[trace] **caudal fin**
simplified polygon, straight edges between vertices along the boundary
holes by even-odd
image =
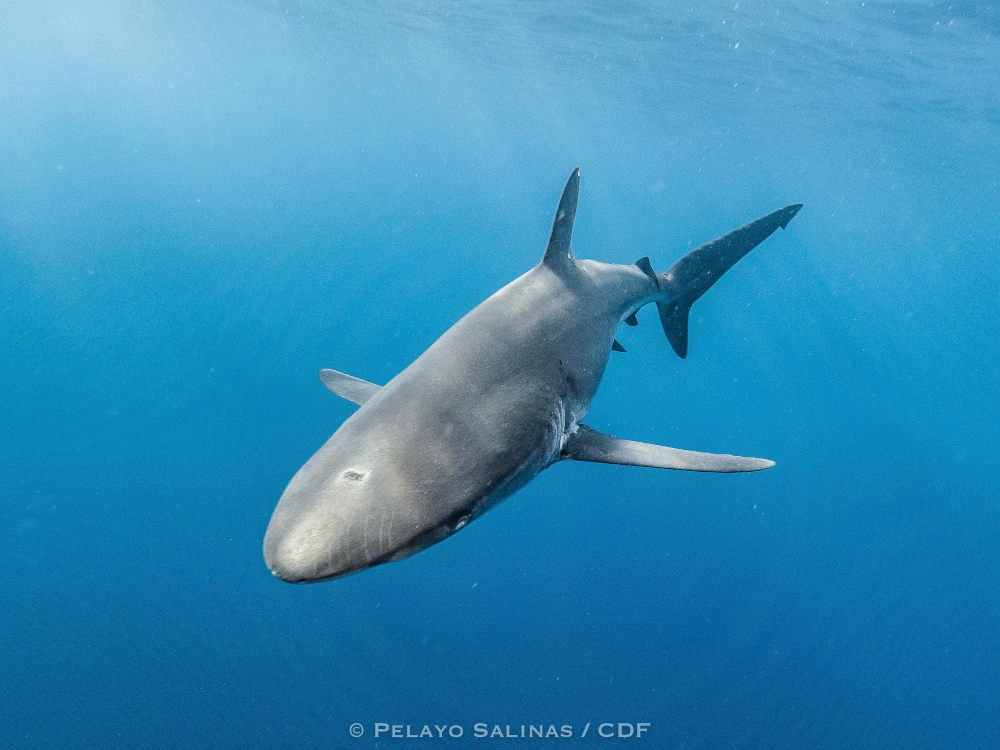
[[[661,289],[667,293],[667,297],[657,305],[662,326],[669,341],[676,353],[683,359],[687,352],[689,311],[693,303],[713,285],[719,278],[749,252],[779,228],[784,228],[801,208],[801,203],[785,207],[698,248],[686,255],[658,278]]]

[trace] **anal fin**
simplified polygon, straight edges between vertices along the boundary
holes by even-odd
[[[381,386],[346,374],[332,369],[322,369],[319,373],[319,378],[323,385],[334,394],[339,396],[358,405],[362,405],[381,389]]]
[[[621,439],[594,430],[581,424],[578,430],[568,438],[560,456],[561,459],[639,466],[690,471],[728,473],[757,471],[774,466],[775,462],[765,459],[719,454],[704,453]]]

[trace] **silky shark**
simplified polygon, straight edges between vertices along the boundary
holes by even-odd
[[[655,302],[666,337],[679,357],[686,357],[690,306],[743,256],[794,217],[802,205],[789,205],[692,251],[665,273],[657,274],[646,257],[628,266],[574,258],[570,244],[579,191],[579,169],[572,172],[562,195],[544,256],[538,265],[475,307],[384,387],[332,370],[321,370],[320,379],[330,391],[360,406],[294,476],[274,511],[264,541],[264,559],[274,575],[286,581],[304,583],[330,579],[407,557],[445,539],[524,486],[544,469],[563,459],[708,472],[752,472],[774,466],[770,460],[689,451],[615,438],[582,424],[597,390],[612,350],[624,351],[615,336],[620,324],[636,325],[636,311]]]

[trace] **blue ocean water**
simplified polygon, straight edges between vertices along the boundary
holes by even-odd
[[[998,504],[998,215],[1000,12],[992,2],[519,3],[129,2],[43,2],[8,4],[0,30],[0,407],[0,748],[546,746],[556,743],[691,748],[996,747],[1000,742],[1000,515]],[[584,176],[573,245],[577,256],[624,263],[646,254],[661,271],[694,246],[790,202],[806,204],[799,216],[732,270],[693,309],[689,358],[673,355],[651,309],[620,336],[629,353],[613,357],[587,423],[619,435],[686,448],[772,457],[779,466],[757,475],[717,476],[589,464],[560,464],[461,533],[415,557],[330,583],[291,587],[268,574],[260,550],[267,519],[290,477],[352,410],[317,384],[316,370],[331,366],[380,383],[396,374],[467,310],[540,259],[562,183],[576,164]],[[569,725],[576,740],[475,739],[476,725]],[[379,725],[458,725],[464,737],[437,741],[373,736]],[[603,740],[597,726],[648,722],[644,737]]]

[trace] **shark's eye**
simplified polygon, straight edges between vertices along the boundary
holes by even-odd
[[[470,519],[470,515],[463,515],[455,522],[454,527],[454,531],[457,531],[463,528],[469,523]]]

